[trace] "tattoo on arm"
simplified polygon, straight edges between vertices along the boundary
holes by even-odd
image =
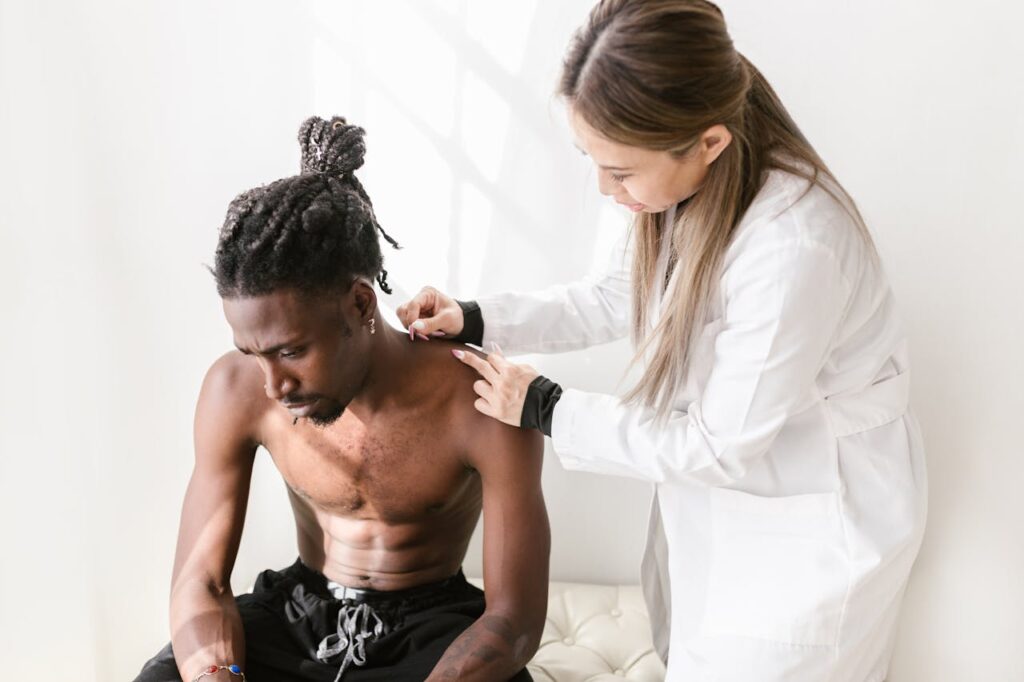
[[[473,659],[484,664],[490,664],[505,658],[513,658],[515,654],[516,635],[511,620],[505,616],[489,615],[481,618],[468,629],[449,646],[442,659],[443,666],[442,673],[443,679],[457,679],[465,668],[473,669]],[[482,636],[490,641],[480,641]]]
[[[516,639],[514,629],[510,619],[504,616],[492,615],[481,618],[481,624],[489,631],[500,637],[510,648],[514,645]]]

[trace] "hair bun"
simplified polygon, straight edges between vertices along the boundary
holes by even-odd
[[[317,173],[342,176],[350,174],[363,165],[366,148],[364,138],[365,132],[363,128],[347,123],[345,118],[336,116],[327,121],[318,117],[312,117],[304,121],[300,128],[298,137],[301,149],[301,170],[302,174]]]

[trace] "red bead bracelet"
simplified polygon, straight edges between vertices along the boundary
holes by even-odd
[[[204,670],[191,681],[196,682],[207,676],[215,674],[223,670],[227,670],[230,675],[240,677],[243,682],[245,682],[245,676],[238,665],[234,664],[228,665],[212,665]]]

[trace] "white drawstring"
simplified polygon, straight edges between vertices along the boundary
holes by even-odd
[[[386,633],[387,628],[379,616],[365,603],[356,604],[343,603],[338,613],[337,632],[326,636],[318,645],[317,658],[326,663],[331,658],[344,652],[345,656],[334,682],[339,682],[350,663],[360,667],[366,663],[365,645],[367,638],[377,639]]]

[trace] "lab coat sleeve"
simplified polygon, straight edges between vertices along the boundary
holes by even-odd
[[[494,341],[509,355],[525,353],[553,353],[574,350],[623,338],[630,332],[632,297],[631,275],[632,251],[628,246],[630,241],[625,235],[613,251],[604,272],[567,285],[561,285],[534,292],[511,292],[477,298],[484,321],[483,345],[486,350]]]
[[[564,391],[554,411],[552,434],[554,449],[566,468],[631,477],[657,483],[683,480],[721,486],[740,479],[753,461],[764,455],[789,417],[810,406],[815,394],[815,380],[825,361],[851,297],[851,287],[843,275],[839,260],[828,247],[795,239],[739,254],[722,279],[724,312],[715,341],[710,371],[700,395],[683,411],[673,411],[665,423],[656,425],[652,408],[622,404],[616,397],[569,389]]]

